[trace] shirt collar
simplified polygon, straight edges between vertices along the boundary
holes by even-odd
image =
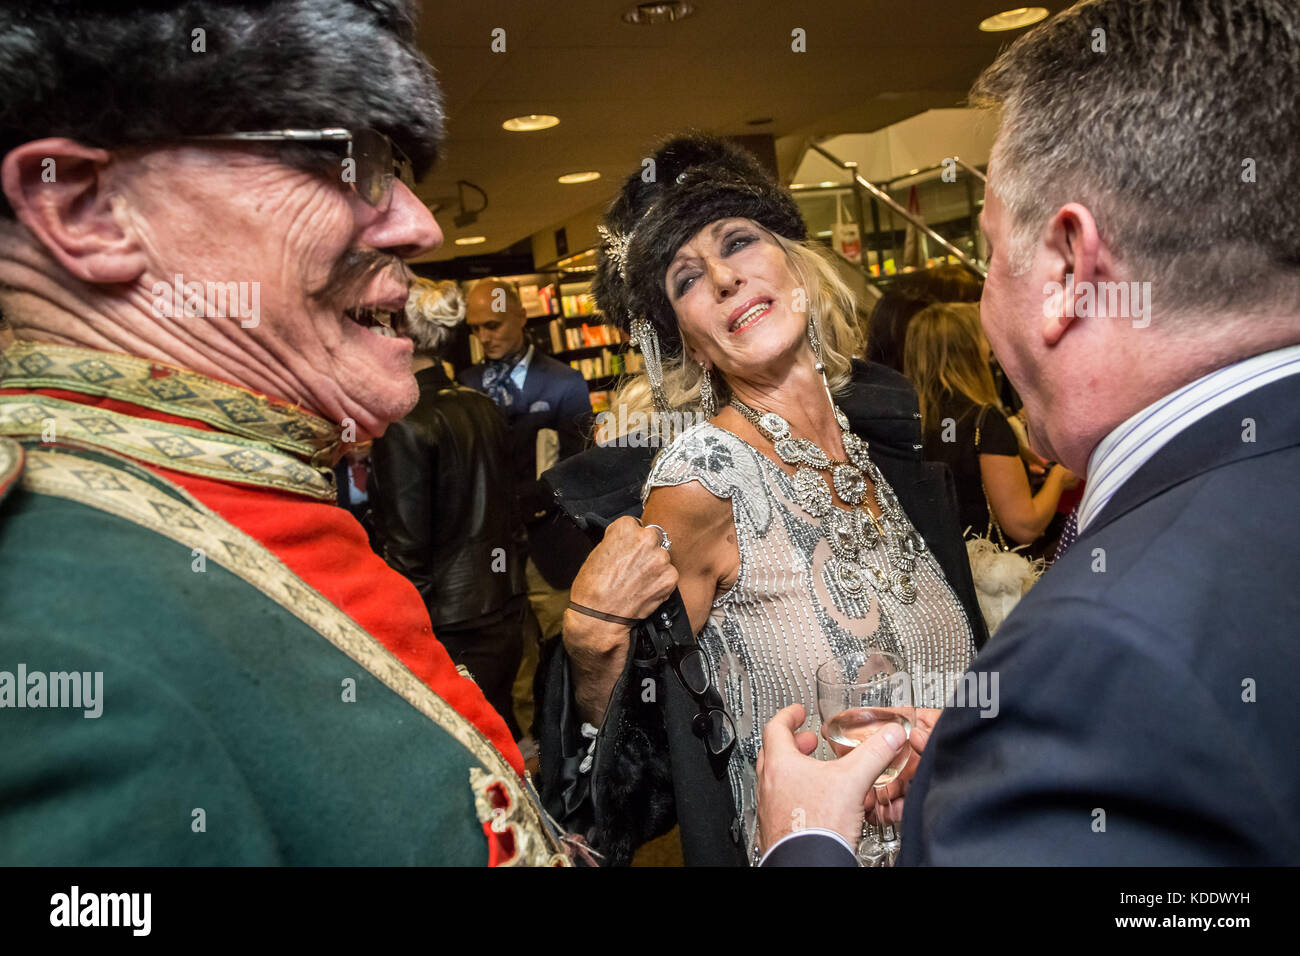
[[[1084,493],[1078,508],[1078,531],[1083,533],[1123,484],[1180,433],[1209,414],[1248,393],[1289,375],[1300,374],[1300,345],[1293,345],[1254,356],[1211,372],[1150,404],[1123,422],[1099,442],[1089,458]]]

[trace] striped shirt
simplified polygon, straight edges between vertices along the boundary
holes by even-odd
[[[1181,432],[1205,416],[1239,398],[1274,381],[1300,373],[1300,344],[1258,355],[1214,371],[1160,399],[1123,422],[1098,444],[1089,459],[1085,491],[1078,508],[1078,531],[1084,532],[1122,485],[1162,448]]]

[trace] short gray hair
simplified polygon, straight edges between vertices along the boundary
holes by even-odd
[[[408,297],[405,315],[398,324],[398,330],[413,341],[415,354],[439,358],[455,328],[464,321],[466,312],[465,300],[456,282],[450,280],[438,282],[417,278],[412,283]]]
[[[998,194],[1008,210],[1013,270],[1024,272],[1029,248],[1053,213],[1066,202],[1079,201],[1090,209],[1106,242],[1139,279],[1149,279],[1166,313],[1191,309],[1247,312],[1294,300],[1300,290],[1300,217],[1295,192],[1300,183],[1300,9],[1294,0],[1086,0],[1019,38],[979,78],[972,92],[973,104],[1001,110],[1001,129],[993,152]]]

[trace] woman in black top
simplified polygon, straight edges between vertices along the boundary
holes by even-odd
[[[1000,407],[988,361],[990,349],[978,323],[978,306],[971,304],[932,304],[916,315],[908,326],[905,348],[905,370],[918,392],[927,459],[947,462],[954,475],[962,524],[979,536],[990,531],[989,503],[1005,536],[1018,544],[1029,544],[1043,534],[1055,513],[1061,494],[1080,480],[1060,464],[1051,466],[1038,493],[1031,490],[1016,436]]]

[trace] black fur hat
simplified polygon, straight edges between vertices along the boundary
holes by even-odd
[[[789,192],[774,182],[755,157],[741,147],[709,135],[693,134],[672,139],[654,153],[652,166],[645,165],[629,177],[605,216],[593,290],[598,305],[606,315],[626,329],[634,318],[646,318],[657,333],[664,352],[677,352],[682,344],[674,312],[664,288],[665,271],[679,249],[704,226],[723,218],[746,217],[791,240],[802,241],[807,233],[801,214]]]
[[[434,162],[442,135],[443,105],[432,68],[415,44],[416,0],[51,0],[7,0],[0,8],[0,156],[27,140],[60,135],[105,148],[195,135],[284,128],[371,127],[388,135],[410,156],[419,176]]]

